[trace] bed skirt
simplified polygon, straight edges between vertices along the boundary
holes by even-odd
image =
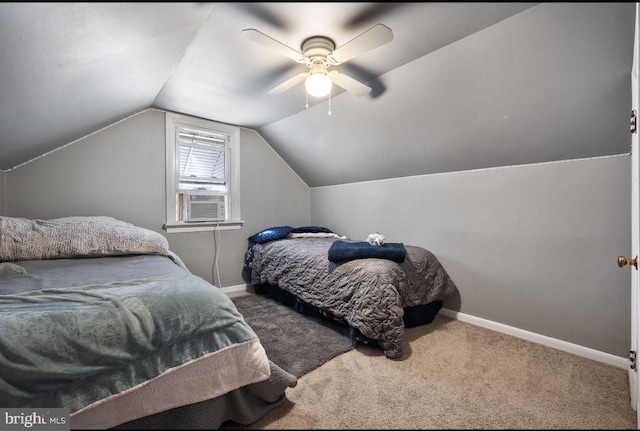
[[[272,410],[281,406],[286,400],[286,388],[297,386],[297,378],[269,360],[271,375],[267,380],[247,385],[213,399],[175,408],[131,421],[112,428],[114,430],[130,430],[153,429],[159,430],[198,429],[218,429],[224,422],[231,421],[241,425],[249,425],[255,422]]]

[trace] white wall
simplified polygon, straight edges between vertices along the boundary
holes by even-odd
[[[108,215],[167,235],[171,249],[179,255],[192,272],[213,282],[213,262],[218,248],[218,267],[221,279],[216,276],[215,284],[222,287],[244,284],[242,270],[248,237],[266,227],[283,224],[306,225],[310,219],[310,199],[309,188],[281,159],[254,130],[241,129],[241,194],[242,218],[246,221],[242,229],[219,232],[214,239],[213,232],[179,233],[166,234],[162,227],[165,221],[165,115],[162,111],[148,110],[113,125],[101,131],[5,173],[6,197],[6,216],[44,219],[75,215]]]
[[[438,257],[458,287],[461,296],[445,301],[446,308],[619,356],[626,356],[630,345],[630,270],[617,268],[617,255],[630,253],[630,156],[618,156],[410,177],[315,188],[311,189],[312,223],[329,227],[354,239],[364,240],[368,234],[377,231],[383,233],[389,241],[426,247]]]

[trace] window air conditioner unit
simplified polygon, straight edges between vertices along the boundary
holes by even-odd
[[[226,217],[226,195],[208,193],[200,191],[189,191],[185,192],[186,204],[186,216],[185,220],[188,222],[213,221],[224,221]]]

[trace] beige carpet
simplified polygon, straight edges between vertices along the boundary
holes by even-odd
[[[222,428],[281,429],[594,429],[636,429],[636,413],[631,407],[626,370],[587,359],[439,315],[431,325],[406,330],[407,353],[402,361],[388,360],[379,350],[363,346],[338,356],[300,378],[296,387],[287,390],[288,402],[247,428],[227,422]]]

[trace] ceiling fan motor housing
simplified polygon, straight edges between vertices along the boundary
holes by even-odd
[[[301,45],[301,52],[290,47],[255,29],[244,29],[241,34],[255,42],[275,50],[297,62],[306,64],[309,69],[307,73],[299,73],[269,90],[269,94],[280,94],[304,80],[306,87],[311,86],[311,81],[317,81],[324,87],[330,87],[332,82],[347,91],[358,96],[363,96],[372,91],[370,87],[336,70],[328,71],[328,66],[337,66],[350,59],[391,41],[393,37],[391,30],[382,24],[377,24],[336,49],[334,41],[328,37],[317,35],[306,38]],[[313,94],[307,89],[309,94]]]
[[[335,48],[334,42],[330,39],[326,37],[322,36],[314,36],[308,38],[303,41],[302,46],[302,51],[304,56],[308,58],[313,62],[314,59],[322,58],[325,62],[329,54],[333,52]]]

